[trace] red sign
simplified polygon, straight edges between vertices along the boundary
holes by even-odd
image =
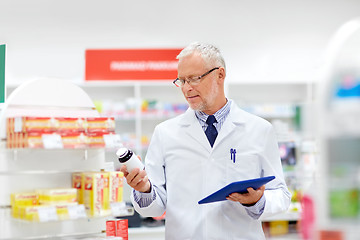
[[[178,61],[176,57],[182,49],[113,49],[105,50],[96,49],[92,50],[86,50],[85,80],[89,81],[94,80],[163,80],[176,79],[177,75],[177,67]]]

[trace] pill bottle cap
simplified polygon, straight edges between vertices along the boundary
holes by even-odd
[[[130,150],[126,148],[121,148],[117,150],[116,155],[117,155],[120,162],[123,163],[129,160],[133,154],[134,153]]]
[[[119,148],[116,153],[116,154],[119,158],[126,155],[128,151],[128,149],[126,148]]]

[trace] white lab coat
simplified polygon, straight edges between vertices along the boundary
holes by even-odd
[[[239,108],[232,102],[231,110],[220,131],[212,149],[193,111],[189,109],[183,114],[160,124],[156,127],[145,159],[146,165],[146,170],[156,192],[156,200],[147,207],[140,208],[132,197],[133,206],[142,216],[160,216],[166,211],[165,235],[167,240],[204,239],[233,239],[256,240],[265,239],[260,219],[288,210],[291,195],[288,191],[284,180],[277,142],[274,131],[270,123]],[[266,201],[264,212],[258,220],[251,218],[247,213],[244,206],[237,202],[225,201],[199,205],[198,201],[231,182],[266,176],[273,175],[277,177],[266,185],[265,195]],[[236,149],[236,156],[235,163],[231,158],[230,149]]]

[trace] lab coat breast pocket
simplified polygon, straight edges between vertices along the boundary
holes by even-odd
[[[249,179],[261,177],[261,165],[259,156],[255,154],[236,154],[235,156],[233,155],[226,160],[227,161],[226,166],[227,166],[226,171],[226,178],[229,183],[234,181],[238,181],[247,180]]]

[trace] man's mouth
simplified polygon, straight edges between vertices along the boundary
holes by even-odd
[[[187,96],[188,99],[192,99],[198,97],[198,95],[194,95],[196,96]]]

